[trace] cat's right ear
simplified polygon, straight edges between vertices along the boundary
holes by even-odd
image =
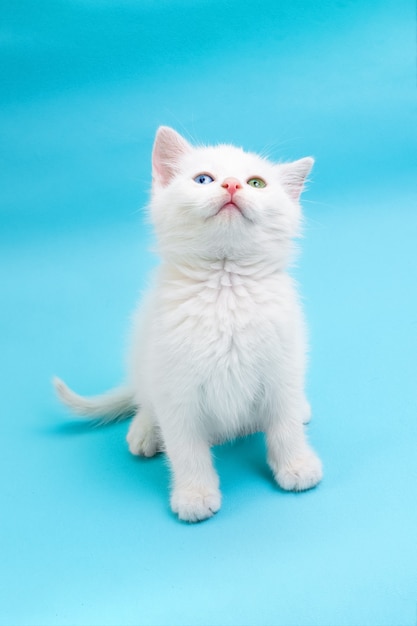
[[[160,126],[156,134],[152,156],[152,166],[153,186],[166,187],[177,172],[179,164],[182,156],[192,150],[190,144],[178,133],[169,127]]]

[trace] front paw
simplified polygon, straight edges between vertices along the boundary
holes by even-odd
[[[177,513],[180,520],[191,522],[198,522],[213,516],[220,508],[221,504],[221,495],[218,489],[199,487],[183,489],[179,488],[175,489],[171,497],[171,507],[173,512]]]
[[[321,461],[312,450],[309,450],[301,456],[292,459],[276,471],[275,477],[280,487],[285,490],[292,491],[303,491],[314,487],[321,481],[323,474]]]

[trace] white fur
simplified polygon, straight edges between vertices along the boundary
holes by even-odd
[[[153,155],[153,186],[150,215],[156,231],[161,259],[153,290],[149,293],[136,318],[127,387],[105,396],[86,400],[74,394],[60,380],[55,383],[60,398],[78,414],[105,415],[109,420],[137,408],[127,436],[130,452],[150,457],[160,450],[167,452],[173,474],[171,506],[181,520],[196,521],[212,516],[221,506],[219,480],[212,463],[210,445],[258,430],[266,433],[269,464],[279,485],[286,490],[303,490],[315,486],[322,477],[321,463],[307,442],[303,425],[309,419],[310,409],[304,394],[304,380],[306,347],[303,317],[293,280],[286,272],[292,249],[292,241],[299,233],[301,217],[299,195],[313,162],[311,158],[278,165],[232,146],[192,147],[172,129],[161,127],[157,133]],[[231,196],[221,184],[232,175],[240,184],[234,198],[240,209],[219,210]],[[210,174],[215,180],[203,186],[193,180],[200,173]],[[260,177],[267,183],[265,188],[253,188],[246,183],[252,177]]]

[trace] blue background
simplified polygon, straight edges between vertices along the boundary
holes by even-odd
[[[313,2],[304,0],[249,2],[233,0],[98,0],[2,1],[0,10],[1,88],[0,281],[1,454],[0,621],[4,626],[117,625],[412,626],[417,617],[417,421],[416,417],[417,331],[417,149],[415,7],[411,0]],[[178,522],[168,509],[169,473],[163,456],[148,461],[130,456],[125,443],[126,422],[97,430],[70,418],[51,393],[50,378],[57,373],[81,393],[98,393],[121,382],[129,316],[157,261],[151,252],[152,240],[143,212],[150,183],[150,154],[155,130],[159,124],[170,124],[189,138],[208,143],[230,142],[286,160],[313,154],[317,160],[312,183],[304,196],[306,231],[296,275],[301,283],[312,340],[308,388],[314,415],[308,434],[324,461],[325,479],[317,489],[303,494],[284,493],[274,485],[266,464],[263,438],[259,435],[214,449],[224,496],[223,510],[212,520],[192,527]]]

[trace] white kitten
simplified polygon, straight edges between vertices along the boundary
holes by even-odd
[[[150,213],[156,232],[162,262],[157,273],[156,282],[137,316],[131,354],[128,383],[124,387],[89,400],[78,396],[56,378],[55,385],[60,399],[76,413],[110,421],[137,412],[126,437],[132,454],[151,456],[163,449],[167,453],[173,472],[171,506],[181,519],[193,522],[210,517],[221,507],[219,480],[212,463],[210,445],[258,430],[266,433],[269,464],[279,485],[285,490],[304,490],[315,486],[322,477],[321,462],[307,443],[303,425],[309,419],[309,406],[304,396],[305,334],[303,318],[293,281],[285,271],[290,257],[292,239],[298,235],[301,217],[299,197],[314,159],[306,158],[287,164],[275,164],[233,146],[193,147],[171,128],[161,127],[157,132],[153,153],[153,184]]]

